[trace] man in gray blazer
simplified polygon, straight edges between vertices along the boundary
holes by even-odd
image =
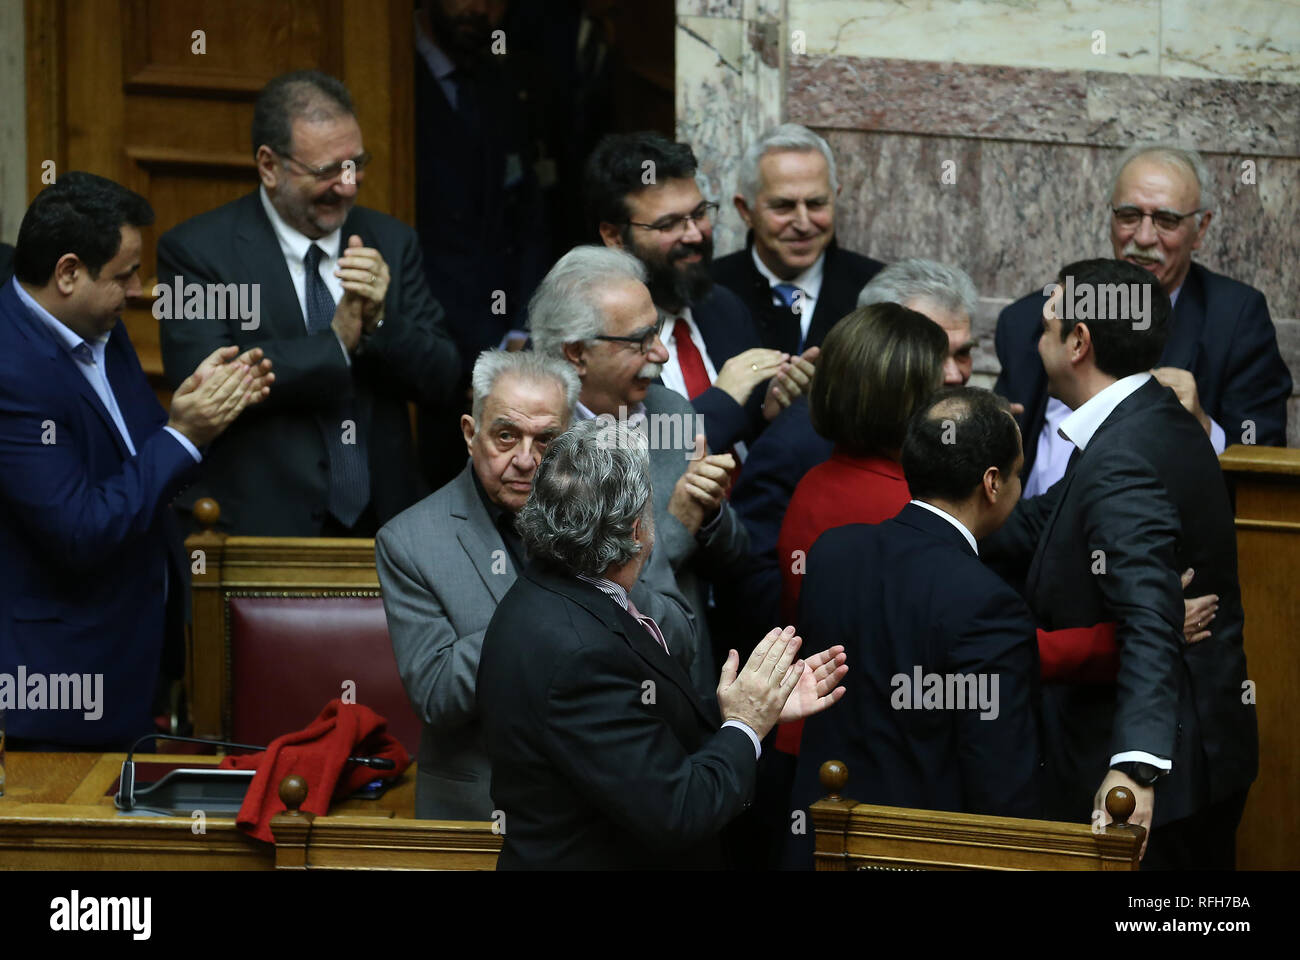
[[[391,641],[408,697],[425,724],[418,759],[416,815],[428,819],[492,820],[489,761],[483,747],[476,707],[476,677],[484,634],[497,605],[526,563],[525,553],[513,517],[526,501],[547,443],[568,428],[580,383],[569,365],[531,353],[487,352],[479,356],[472,374],[473,408],[460,422],[471,458],[457,478],[386,523],[376,538],[376,558]],[[665,551],[654,551],[632,593],[633,602],[659,624],[673,650],[694,650],[694,622],[687,599],[679,592]]]
[[[646,267],[635,257],[618,249],[580,245],[564,255],[544,278],[529,305],[530,327],[535,351],[570,363],[583,383],[575,414],[581,418],[607,417],[647,431],[656,523],[656,553],[665,553],[696,618],[697,637],[687,670],[698,693],[713,698],[723,651],[713,651],[706,618],[710,580],[728,575],[747,554],[747,532],[725,499],[736,463],[730,454],[706,454],[702,418],[686,398],[655,382],[668,355],[660,336],[662,323],[646,284]]]

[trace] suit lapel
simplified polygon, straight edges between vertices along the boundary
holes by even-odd
[[[248,196],[240,212],[240,222],[237,228],[239,255],[246,275],[262,278],[262,312],[276,339],[294,339],[307,336],[305,318],[284,255],[269,219],[262,207],[259,193],[255,192]]]
[[[707,725],[715,725],[718,718],[708,716],[695,692],[688,676],[675,657],[666,652],[652,637],[648,630],[627,611],[620,608],[617,603],[593,586],[578,580],[542,571],[531,565],[527,575],[543,586],[561,594],[581,606],[613,632],[619,634],[632,651],[652,669],[674,685],[691,704],[698,717]]]
[[[1197,373],[1196,365],[1199,359],[1199,345],[1206,318],[1204,293],[1198,267],[1193,263],[1188,273],[1173,313],[1171,327],[1161,359],[1161,365],[1175,367]]]
[[[496,603],[500,603],[513,580],[493,571],[494,555],[502,557],[513,566],[501,537],[493,526],[473,484],[472,463],[453,481],[456,498],[450,509],[451,515],[461,521],[457,527],[456,534],[458,541]]]

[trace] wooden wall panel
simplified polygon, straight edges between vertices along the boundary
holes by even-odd
[[[341,0],[26,0],[29,198],[41,190],[42,161],[55,160],[56,172],[82,169],[115,179],[148,197],[156,213],[156,225],[145,232],[141,276],[148,294],[156,274],[155,239],[177,223],[242,195],[256,184],[250,131],[254,97],[270,78],[293,69],[319,69],[342,79],[352,92],[367,149],[374,154],[358,202],[413,222],[413,46],[410,0],[344,4]],[[161,377],[157,324],[147,300],[132,304],[123,320],[164,403],[170,396]],[[205,53],[194,54],[194,30],[204,30]]]

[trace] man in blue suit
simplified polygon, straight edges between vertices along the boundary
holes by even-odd
[[[237,347],[214,351],[179,387],[166,414],[151,390],[120,319],[128,297],[140,295],[141,227],[153,224],[153,212],[144,198],[104,178],[74,171],[39,193],[20,224],[12,279],[0,289],[0,398],[0,707],[7,710],[10,747],[20,749],[119,749],[151,729],[150,717],[166,641],[179,635],[188,576],[168,504],[197,471],[202,449],[247,407],[269,393],[270,364],[256,349],[236,358]]]
[[[646,266],[647,284],[663,325],[660,336],[668,354],[659,382],[688,399],[704,420],[709,451],[724,454],[737,443],[753,440],[772,419],[808,387],[819,350],[796,356],[763,347],[760,333],[745,303],[729,289],[715,285],[710,270],[712,259],[712,218],[719,204],[705,200],[695,180],[697,163],[690,145],[672,142],[654,132],[605,136],[587,161],[588,213],[605,245],[629,251]]]
[[[1110,235],[1114,256],[1150,271],[1174,306],[1171,327],[1155,375],[1202,424],[1217,454],[1233,443],[1286,446],[1287,404],[1293,381],[1278,348],[1275,329],[1262,292],[1191,261],[1193,252],[1201,247],[1212,218],[1213,189],[1205,163],[1196,152],[1160,143],[1132,147],[1119,158],[1111,196]],[[1073,448],[1056,430],[1070,410],[1048,394],[1046,377],[1037,348],[1046,298],[1042,288],[1003,309],[997,324],[996,349],[1002,369],[995,390],[1024,408],[1025,497],[1037,496],[1061,478]]]

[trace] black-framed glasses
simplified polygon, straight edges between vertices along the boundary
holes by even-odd
[[[649,224],[629,220],[624,222],[628,225],[656,231],[664,235],[675,235],[684,233],[688,222],[699,223],[707,223],[719,208],[719,204],[711,201],[705,201],[699,205],[690,214],[666,217]]]
[[[639,333],[627,336],[598,335],[591,339],[608,342],[636,344],[642,355],[646,355],[652,347],[656,339],[660,337],[666,321],[666,317],[661,317],[655,325]]]
[[[305,163],[289,154],[276,152],[283,158],[292,162],[300,167],[309,175],[321,182],[331,181],[339,176],[347,169],[347,165],[351,164],[354,172],[359,173],[366,167],[372,158],[372,154],[366,151],[351,159],[318,167],[314,167]]]
[[[1148,213],[1131,204],[1118,207],[1111,207],[1115,223],[1120,227],[1129,228],[1137,228],[1145,218],[1150,217],[1154,226],[1159,232],[1168,234],[1177,231],[1184,220],[1203,212],[1206,208],[1201,208],[1185,213],[1178,213],[1166,210],[1159,210]]]

